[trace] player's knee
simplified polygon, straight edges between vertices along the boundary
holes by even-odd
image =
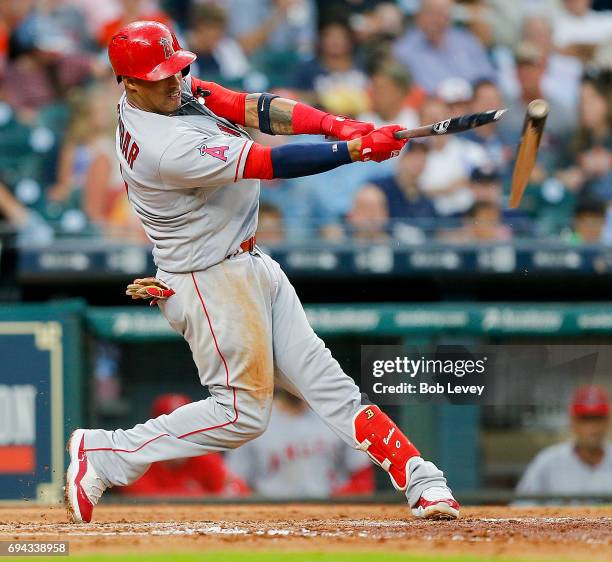
[[[271,412],[272,400],[271,399],[265,403],[259,408],[254,408],[238,412],[238,417],[234,425],[234,429],[237,435],[238,442],[236,446],[243,444],[262,435],[267,430]]]

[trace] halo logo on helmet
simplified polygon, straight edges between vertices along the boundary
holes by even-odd
[[[189,71],[189,66],[196,58],[195,53],[182,49],[175,36],[167,26],[155,21],[136,21],[122,28],[112,38],[108,48],[108,53],[110,61],[119,82],[122,77],[130,77],[148,81],[157,81],[165,79],[180,72],[185,76]]]
[[[160,38],[159,42],[164,50],[164,53],[167,61],[174,53],[174,50],[170,41],[166,38]]]

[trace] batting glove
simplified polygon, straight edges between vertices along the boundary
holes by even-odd
[[[397,131],[403,130],[403,127],[396,125],[389,125],[374,130],[367,135],[361,138],[360,161],[367,161],[372,160],[380,162],[399,155],[400,151],[406,143],[407,139],[397,140],[394,135]]]
[[[332,114],[328,114],[321,120],[321,126],[322,130],[327,137],[335,138],[341,140],[351,140],[368,134],[374,130],[374,125],[368,122],[364,122],[340,116],[336,116]]]
[[[176,293],[164,282],[154,277],[148,277],[150,278],[136,279],[126,287],[126,295],[130,296],[134,300],[141,299],[145,300],[152,299],[150,305],[151,306],[156,305],[158,300],[165,300]]]

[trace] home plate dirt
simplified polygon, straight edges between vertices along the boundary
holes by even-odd
[[[233,549],[288,550],[373,550],[483,555],[579,560],[610,560],[612,549],[612,508],[524,508],[486,507],[464,508],[462,520],[454,521],[419,521],[410,517],[406,507],[397,505],[203,505],[101,505],[95,511],[93,524],[69,525],[62,506],[41,507],[17,505],[0,507],[0,540],[69,540],[72,553],[94,552],[197,551]]]

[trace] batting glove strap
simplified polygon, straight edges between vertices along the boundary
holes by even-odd
[[[375,130],[361,138],[360,161],[373,161],[380,162],[399,155],[401,150],[408,140],[404,139],[399,140],[395,138],[394,134],[404,128],[398,125],[389,125]]]
[[[350,140],[367,135],[375,129],[372,123],[355,120],[341,116],[336,116],[332,114],[328,114],[321,120],[321,127],[322,131],[326,136],[343,140]]]
[[[169,287],[165,282],[153,277],[136,279],[126,287],[126,295],[131,297],[134,300],[142,299],[143,300],[147,300],[152,299],[150,305],[152,306],[156,304],[158,300],[164,300],[175,294],[174,290]]]

